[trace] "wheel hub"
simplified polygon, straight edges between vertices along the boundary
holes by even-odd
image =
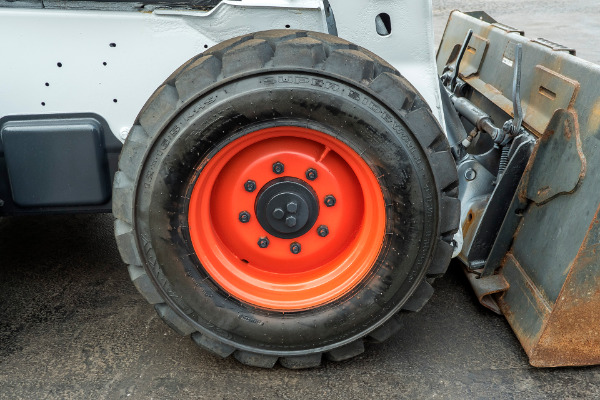
[[[275,237],[289,239],[298,237],[309,231],[313,226],[319,214],[319,205],[316,193],[305,181],[291,177],[285,177],[272,180],[265,185],[257,195],[255,210],[258,221],[265,230]]]
[[[263,308],[289,311],[309,309],[334,300],[352,290],[367,276],[379,254],[385,231],[386,217],[384,200],[377,178],[359,154],[344,143],[328,134],[307,128],[292,126],[278,126],[249,133],[220,149],[203,168],[196,181],[190,198],[188,222],[193,246],[204,271],[228,294],[240,300]]]

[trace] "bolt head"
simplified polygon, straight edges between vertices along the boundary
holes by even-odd
[[[324,202],[327,207],[331,207],[335,205],[336,203],[336,198],[332,195],[328,195],[324,197]]]
[[[249,180],[245,182],[244,186],[245,190],[249,192],[254,192],[252,191],[256,190],[256,182],[252,180]]]
[[[273,210],[272,214],[274,218],[279,219],[279,220],[283,218],[285,213],[281,208],[275,208],[277,209]]]
[[[298,206],[296,202],[292,201],[290,202],[288,202],[286,206],[287,211],[291,213],[296,213]]]
[[[247,211],[243,211],[239,213],[239,221],[243,223],[248,223],[250,220],[250,215]]]
[[[294,254],[299,254],[301,250],[301,246],[299,243],[295,242],[293,242],[290,246],[290,251]]]
[[[286,225],[291,228],[295,226],[297,222],[296,218],[293,216],[288,216],[286,219]]]
[[[471,181],[475,179],[477,175],[476,171],[473,169],[470,168],[465,171],[465,179],[469,181]]]
[[[317,170],[313,168],[309,168],[306,172],[305,174],[307,179],[312,181],[316,179],[318,176]]]
[[[272,169],[275,174],[282,174],[284,171],[284,164],[278,161],[272,165]]]
[[[258,241],[258,245],[260,248],[264,248],[268,247],[269,243],[269,239],[266,237],[260,237]]]
[[[324,225],[320,225],[317,229],[317,232],[320,237],[326,237],[329,233],[328,227]]]
[[[123,140],[127,139],[128,133],[129,135],[130,128],[126,127],[122,127],[120,131],[120,136]]]

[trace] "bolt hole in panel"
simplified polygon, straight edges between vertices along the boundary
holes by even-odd
[[[376,29],[377,33],[381,36],[387,36],[391,34],[392,32],[391,18],[390,18],[389,14],[385,13],[381,13],[376,16],[375,21]]]

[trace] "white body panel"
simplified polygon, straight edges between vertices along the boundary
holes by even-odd
[[[97,113],[107,121],[113,133],[122,141],[143,105],[157,87],[182,64],[195,55],[221,41],[243,34],[262,30],[291,28],[328,32],[324,8],[321,0],[225,0],[209,12],[159,9],[152,12],[129,12],[0,8],[0,52],[3,60],[0,64],[0,115]],[[433,49],[433,33],[431,25],[431,2],[408,0],[331,0],[339,36],[369,49],[397,67],[422,94],[443,126]],[[380,11],[391,15],[392,33],[384,38],[375,31],[375,17]]]
[[[441,101],[435,56],[435,49],[432,14],[432,0],[329,0],[335,16],[338,36],[368,49],[381,57],[398,69],[404,77],[408,79],[424,98],[432,109],[434,115],[445,130],[444,118],[441,106]],[[381,13],[386,13],[390,16],[391,24],[391,34],[382,37],[376,32],[375,25],[376,16]]]

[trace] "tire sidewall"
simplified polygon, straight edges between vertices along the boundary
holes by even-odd
[[[397,312],[423,278],[431,258],[431,250],[436,239],[438,207],[437,191],[425,152],[398,112],[393,112],[364,87],[322,74],[297,71],[293,73],[275,72],[251,75],[222,84],[211,92],[201,95],[172,117],[170,124],[157,135],[146,157],[137,184],[135,219],[138,242],[148,271],[164,295],[197,330],[237,347],[263,353],[294,354],[322,351],[348,343],[376,328]],[[288,313],[260,309],[232,298],[207,277],[190,241],[187,222],[189,197],[195,181],[213,154],[233,140],[258,129],[286,124],[315,129],[339,139],[363,157],[380,183],[386,206],[386,233],[380,254],[370,274],[352,292],[333,302],[310,310]]]

